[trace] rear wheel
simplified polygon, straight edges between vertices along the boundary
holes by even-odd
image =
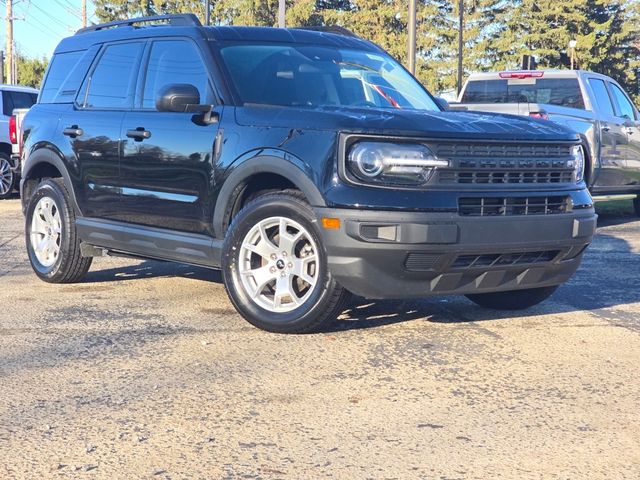
[[[555,292],[558,286],[545,287],[528,289],[511,291],[466,295],[466,297],[475,303],[485,308],[500,310],[522,310],[533,306],[545,300]]]
[[[308,333],[324,329],[335,320],[342,309],[348,294],[332,277],[327,267],[326,255],[316,226],[315,215],[300,193],[295,191],[262,195],[250,202],[235,218],[227,233],[223,250],[223,274],[225,286],[232,302],[243,317],[257,327],[268,331],[282,333]]]
[[[5,153],[0,153],[0,199],[4,199],[9,198],[12,194],[14,190],[15,186],[16,178],[15,172],[11,168],[11,163],[9,158]]]
[[[80,253],[80,241],[77,236],[75,222],[75,215],[70,205],[68,193],[61,179],[49,179],[39,184],[29,202],[26,214],[26,222],[25,229],[27,250],[30,262],[34,271],[42,280],[52,283],[71,283],[79,281],[87,272],[93,259],[82,257]]]

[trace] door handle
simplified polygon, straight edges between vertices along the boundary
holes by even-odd
[[[601,130],[606,133],[610,131],[610,127],[606,125],[604,126],[602,126]]]
[[[142,141],[151,137],[151,132],[147,130],[144,129],[144,127],[138,127],[135,129],[129,130],[126,132],[126,136],[135,140],[136,141]]]
[[[71,138],[75,138],[83,135],[83,130],[76,125],[72,125],[71,127],[64,128],[63,131],[63,135],[71,137]]]
[[[625,131],[628,135],[632,135],[634,133],[634,129],[631,127],[627,127],[626,126]]]

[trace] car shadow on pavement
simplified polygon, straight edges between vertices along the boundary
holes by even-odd
[[[165,277],[179,277],[205,281],[211,281],[217,283],[222,283],[221,271],[206,268],[183,264],[151,260],[146,260],[139,263],[121,267],[112,268],[101,270],[92,270],[83,278],[83,283],[91,283],[123,281],[146,279]]]

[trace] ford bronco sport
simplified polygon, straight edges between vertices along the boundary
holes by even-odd
[[[56,49],[38,101],[24,119],[24,166],[21,186],[26,222],[26,248],[35,273],[47,282],[78,282],[89,269],[92,257],[107,254],[175,261],[221,269],[229,297],[242,316],[257,327],[276,332],[307,332],[322,329],[339,314],[350,292],[368,298],[395,298],[462,293],[481,306],[506,309],[526,308],[543,300],[574,273],[594,232],[596,216],[583,180],[584,156],[577,134],[553,123],[506,115],[442,111],[437,101],[400,65],[376,45],[343,32],[241,27],[202,27],[194,15],[171,15],[114,22],[89,27],[62,41]]]

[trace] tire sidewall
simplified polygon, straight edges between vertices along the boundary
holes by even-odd
[[[273,331],[301,330],[306,325],[314,323],[317,317],[323,313],[328,300],[336,285],[328,270],[327,257],[317,226],[317,222],[311,209],[304,203],[286,195],[275,195],[271,194],[258,198],[242,210],[234,220],[227,233],[223,247],[222,270],[225,287],[233,304],[242,316],[257,327]],[[286,217],[297,222],[305,228],[317,246],[318,266],[319,270],[318,281],[313,292],[303,305],[289,312],[275,313],[262,308],[252,300],[242,286],[238,266],[241,245],[248,232],[261,220],[276,216]]]
[[[36,190],[30,199],[25,218],[25,236],[26,246],[30,262],[34,271],[41,279],[50,281],[54,279],[60,271],[63,264],[66,260],[66,255],[70,248],[70,228],[71,228],[67,201],[63,191],[57,184],[52,181],[44,181]],[[51,267],[46,267],[40,263],[35,253],[31,243],[31,224],[35,209],[39,201],[46,197],[53,200],[59,213],[61,221],[61,232],[60,251],[55,263]]]

